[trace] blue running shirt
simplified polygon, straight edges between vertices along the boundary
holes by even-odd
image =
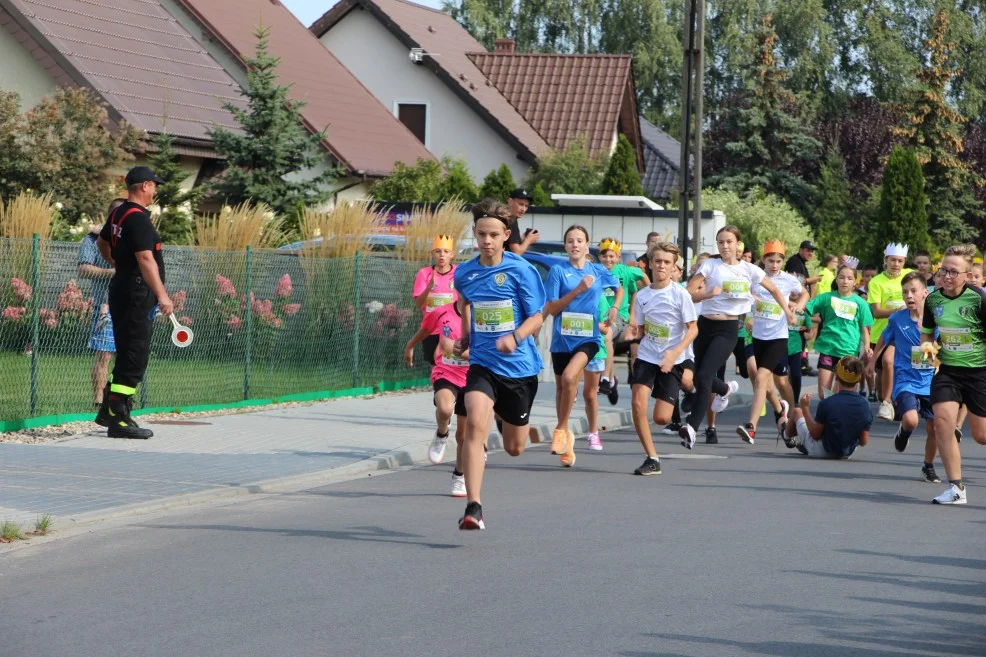
[[[920,329],[918,323],[910,318],[910,311],[905,308],[890,315],[882,336],[886,346],[895,346],[892,399],[896,399],[901,392],[908,392],[921,396],[931,396],[931,384],[934,374],[934,366],[923,360],[920,347]]]
[[[470,364],[480,365],[501,376],[512,378],[537,376],[544,367],[533,337],[525,338],[513,353],[507,354],[497,351],[496,342],[500,337],[511,333],[530,317],[542,311],[545,304],[545,292],[540,276],[534,266],[512,252],[504,251],[501,263],[490,267],[479,264],[479,256],[456,268],[454,281],[455,289],[471,306]]]
[[[586,275],[592,275],[595,279],[591,288],[576,297],[559,315],[555,316],[550,351],[554,353],[572,353],[582,344],[598,341],[600,336],[597,319],[599,311],[599,305],[605,289],[619,289],[621,282],[608,270],[600,264],[587,262],[583,269],[578,269],[568,261],[551,267],[545,286],[546,298],[551,301],[557,301],[575,289]]]

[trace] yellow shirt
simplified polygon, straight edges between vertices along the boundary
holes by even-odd
[[[818,295],[832,291],[832,284],[835,279],[835,272],[827,268],[823,268],[818,286]]]
[[[891,279],[883,272],[874,277],[867,286],[867,301],[872,307],[875,303],[879,309],[895,311],[905,307],[901,285],[902,277],[913,270],[904,268],[898,277]],[[871,329],[871,343],[875,345],[888,323],[888,317],[874,319],[874,323]]]

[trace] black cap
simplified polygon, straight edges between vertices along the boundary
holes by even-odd
[[[145,182],[154,182],[158,184],[164,184],[165,181],[159,178],[151,168],[146,166],[135,166],[127,174],[125,180],[127,187]]]
[[[806,240],[801,243],[799,249],[804,249],[817,250],[817,248],[810,240]]]
[[[510,199],[525,199],[531,201],[532,199],[526,189],[521,188],[517,188],[512,191],[509,196]]]

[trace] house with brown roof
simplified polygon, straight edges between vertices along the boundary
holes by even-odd
[[[638,168],[643,172],[644,162],[630,56],[529,54],[516,52],[513,41],[498,41],[495,53],[490,53],[448,14],[405,0],[342,0],[312,25],[311,32],[437,157],[450,155],[464,158],[477,181],[505,162],[518,180],[543,152],[566,147],[574,138],[584,138],[592,152],[611,152],[620,133],[626,134],[638,154]]]

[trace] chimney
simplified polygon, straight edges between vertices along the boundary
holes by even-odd
[[[495,42],[494,52],[497,53],[511,54],[515,53],[516,43],[513,39],[497,39]]]

